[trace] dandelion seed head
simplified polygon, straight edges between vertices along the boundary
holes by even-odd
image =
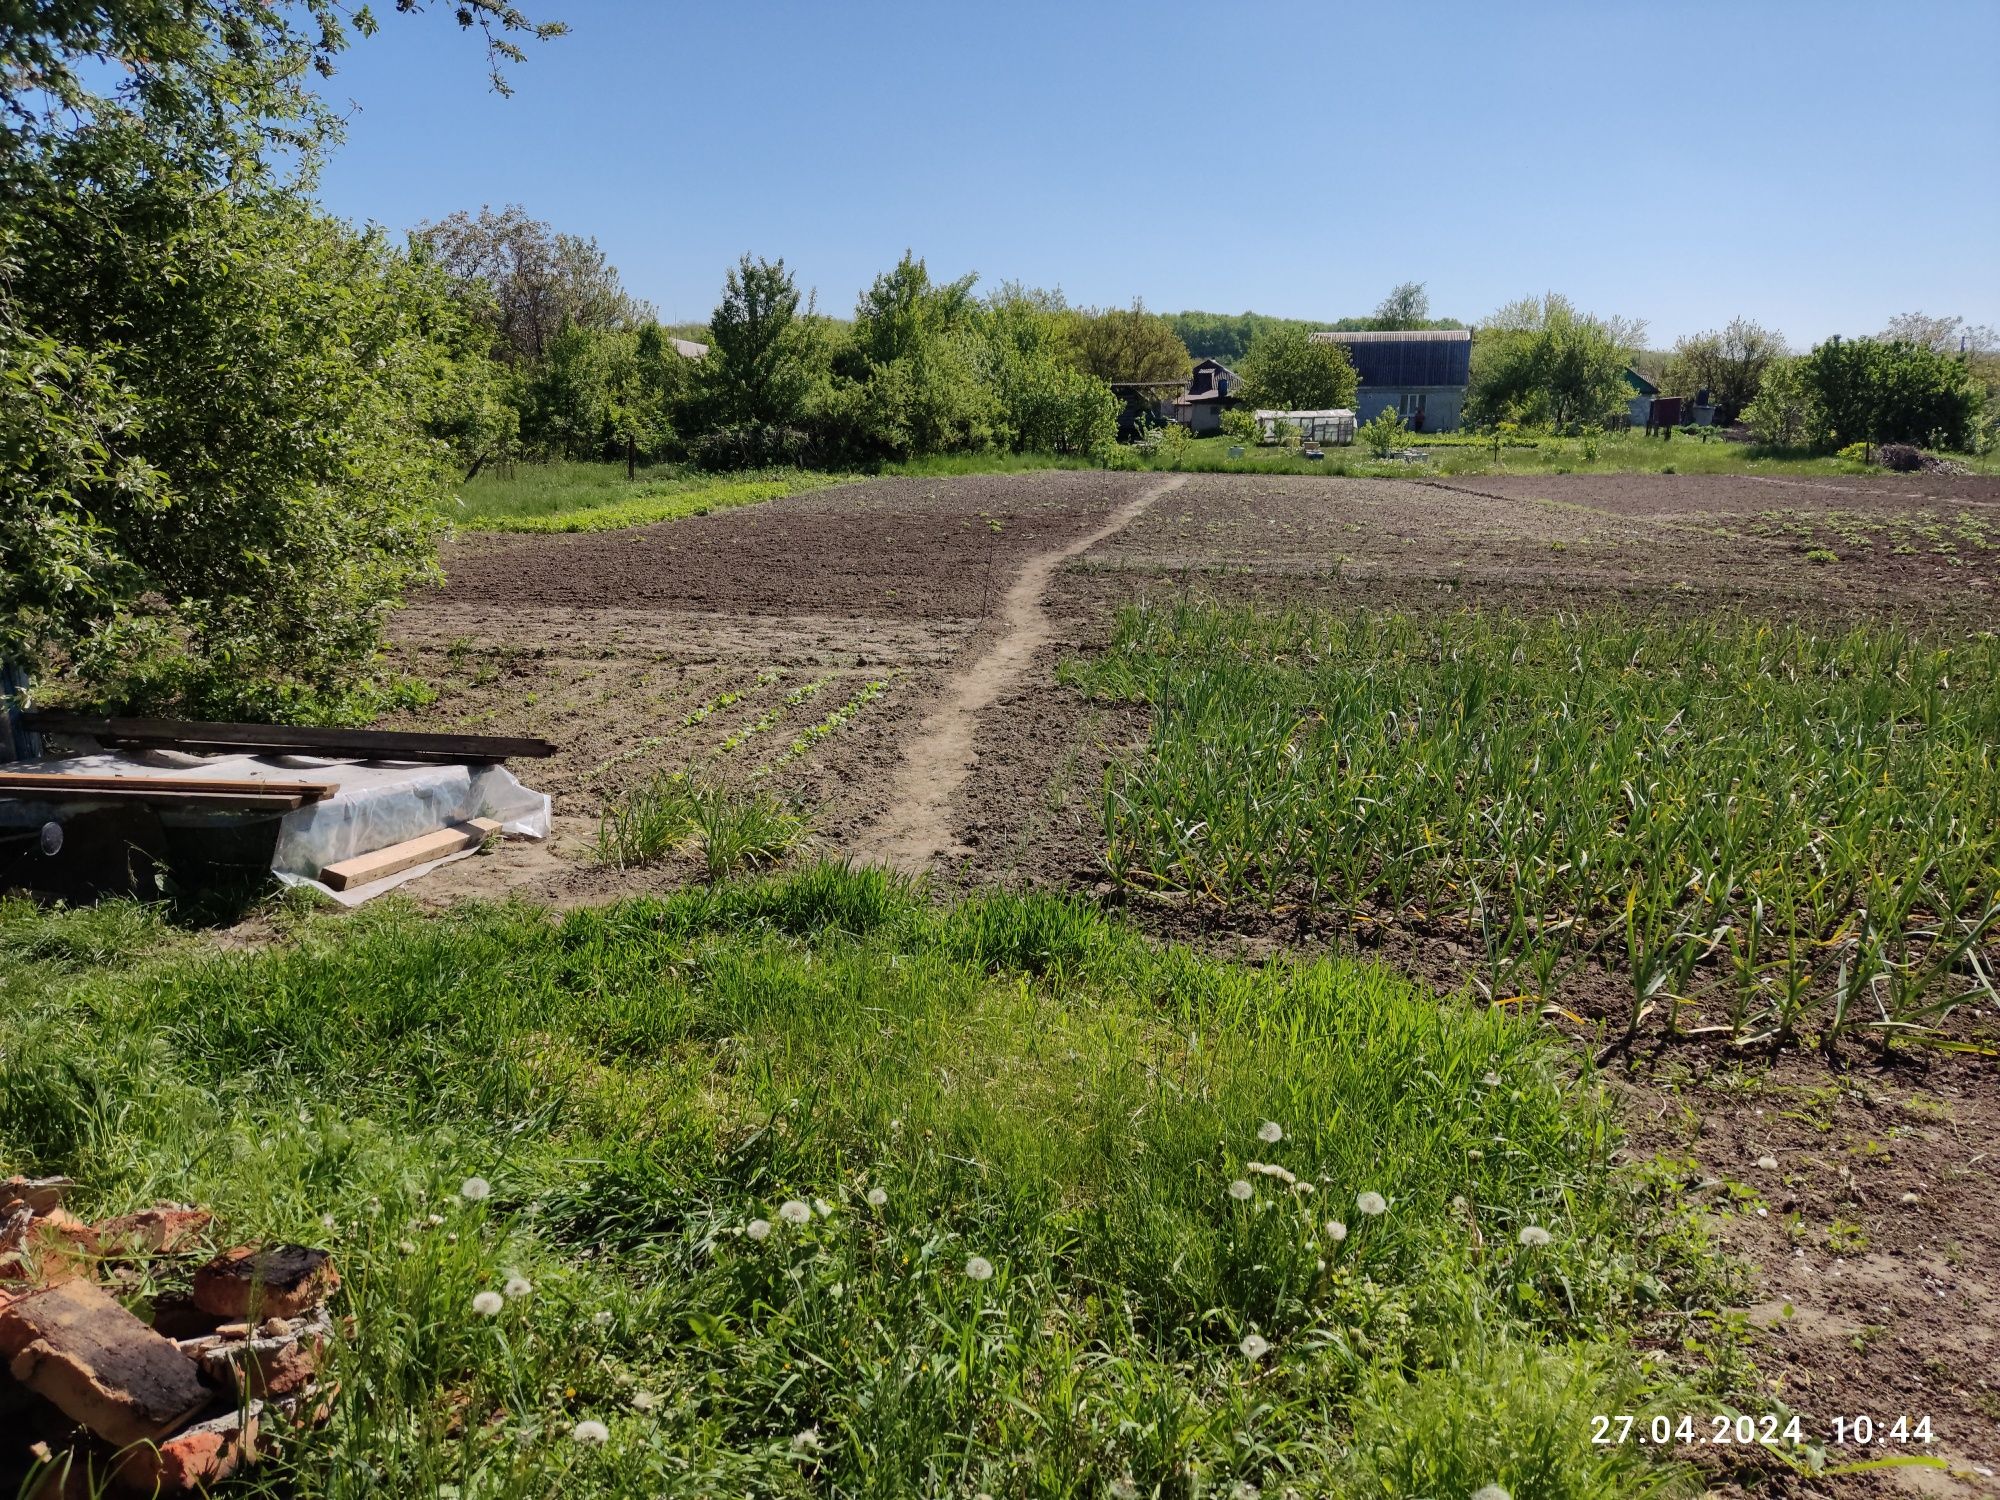
[[[1273,1144],[1282,1140],[1284,1136],[1283,1128],[1276,1121],[1265,1121],[1259,1127],[1257,1133],[1258,1139],[1267,1144]]]
[[[1490,1070],[1483,1075],[1482,1082],[1487,1088],[1496,1088],[1500,1086],[1503,1080],[1497,1071]]]
[[[601,1446],[609,1442],[610,1433],[605,1424],[592,1418],[577,1422],[572,1431],[572,1437],[576,1442],[591,1446]]]
[[[1386,1212],[1388,1204],[1381,1194],[1371,1191],[1364,1191],[1357,1196],[1356,1205],[1361,1212],[1370,1216],[1378,1216]]]
[[[866,1195],[866,1201],[870,1206],[878,1209],[884,1207],[889,1199],[885,1190],[878,1186],[869,1189]]]
[[[1111,1483],[1109,1491],[1114,1500],[1137,1500],[1140,1492],[1136,1483],[1130,1476],[1122,1476]]]
[[[772,1227],[768,1220],[760,1218],[755,1218],[748,1223],[745,1231],[749,1238],[755,1241],[762,1241],[771,1233]]]
[[[1245,1179],[1237,1179],[1230,1183],[1227,1191],[1230,1197],[1238,1201],[1246,1201],[1251,1198],[1254,1190],[1250,1182]]]
[[[994,1273],[994,1267],[990,1261],[980,1255],[972,1255],[965,1263],[965,1273],[968,1278],[977,1282],[990,1280]]]
[[[1245,1358],[1253,1361],[1261,1359],[1269,1350],[1269,1342],[1262,1336],[1254,1332],[1245,1335],[1239,1345],[1240,1351]]]
[[[614,1321],[614,1315],[609,1309],[602,1309],[592,1314],[591,1321],[597,1328],[608,1328]]]
[[[424,1222],[428,1227],[438,1227],[442,1225],[444,1221],[441,1216],[434,1213],[426,1216]]]
[[[398,1247],[401,1253],[407,1256],[417,1254],[418,1246],[413,1242],[408,1240],[399,1241]]]
[[[484,1317],[492,1317],[501,1312],[504,1306],[504,1299],[500,1294],[489,1290],[477,1293],[472,1300],[472,1310],[477,1314]]]
[[[804,1201],[794,1199],[785,1201],[779,1208],[779,1217],[787,1223],[795,1226],[806,1224],[811,1218],[812,1210]]]
[[[1768,1171],[1778,1169],[1779,1163],[1775,1157],[1767,1154],[1759,1157],[1756,1164],[1760,1169]]]
[[[490,1183],[482,1177],[472,1176],[464,1180],[459,1190],[460,1196],[468,1202],[479,1202],[488,1198],[491,1191]]]
[[[1528,1225],[1519,1230],[1518,1241],[1523,1247],[1535,1248],[1549,1245],[1553,1241],[1549,1231],[1542,1227],[1534,1225]]]
[[[1324,1226],[1324,1231],[1328,1240],[1334,1243],[1343,1242],[1348,1233],[1347,1227],[1343,1222],[1329,1219]]]
[[[794,1435],[790,1443],[794,1450],[802,1452],[814,1452],[819,1450],[822,1445],[817,1425],[803,1429]]]
[[[1469,1500],[1511,1500],[1511,1494],[1499,1484],[1485,1486],[1473,1493]]]
[[[517,1300],[528,1297],[533,1290],[531,1282],[523,1276],[515,1274],[508,1277],[503,1286],[504,1295],[510,1300]]]
[[[634,1408],[642,1412],[650,1412],[657,1406],[658,1398],[650,1391],[642,1390],[634,1393],[631,1403]]]

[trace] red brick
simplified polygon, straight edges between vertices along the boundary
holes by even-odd
[[[208,1211],[179,1205],[165,1204],[100,1221],[93,1226],[101,1255],[112,1256],[152,1253],[178,1253],[196,1241],[213,1217]]]
[[[210,1396],[192,1360],[106,1294],[85,1281],[72,1281],[16,1297],[0,1308],[0,1353],[9,1359],[12,1376],[77,1422],[115,1445],[155,1439],[173,1430],[208,1403]]]
[[[14,1176],[0,1181],[0,1209],[16,1202],[25,1202],[38,1214],[44,1214],[60,1207],[65,1189],[74,1186],[73,1180],[63,1177],[49,1177],[33,1179],[22,1176]]]
[[[112,1475],[122,1489],[145,1495],[176,1494],[217,1484],[257,1458],[256,1444],[261,1403],[251,1403],[248,1407],[188,1427],[157,1445],[137,1447],[120,1456]]]
[[[324,1301],[341,1284],[330,1257],[323,1251],[295,1245],[278,1244],[265,1247],[242,1245],[221,1253],[194,1273],[193,1294],[196,1306],[218,1318],[295,1317]]]

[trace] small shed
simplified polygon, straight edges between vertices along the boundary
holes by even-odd
[[[1260,427],[1262,443],[1270,444],[1278,441],[1277,427],[1282,423],[1296,430],[1303,441],[1313,443],[1347,445],[1352,443],[1356,435],[1357,423],[1355,412],[1347,409],[1328,409],[1311,411],[1256,410],[1254,416]]]

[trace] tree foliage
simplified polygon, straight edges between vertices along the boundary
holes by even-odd
[[[9,496],[0,524],[0,648],[42,669],[71,670],[107,698],[131,704],[284,715],[338,711],[374,654],[382,610],[430,565],[430,521],[457,443],[475,449],[505,424],[485,347],[435,269],[316,213],[307,192],[338,123],[302,82],[312,69],[329,72],[350,31],[374,23],[333,0],[46,0],[0,10],[0,443]],[[486,27],[495,67],[519,55],[513,36],[549,33],[504,4],[470,0],[453,10],[462,25]]]
[[[1789,353],[1783,334],[1738,316],[1720,331],[1709,331],[1677,339],[1661,383],[1668,395],[1691,396],[1706,388],[1715,405],[1736,413],[1756,399],[1767,368]]]
[[[463,211],[417,229],[412,244],[451,277],[477,318],[494,331],[496,352],[517,363],[544,359],[564,330],[627,331],[653,321],[653,310],[624,291],[617,272],[594,239],[559,232],[515,204],[498,212],[484,206],[476,216]]]
[[[1563,428],[1606,421],[1624,406],[1629,392],[1623,376],[1643,338],[1643,322],[1581,313],[1566,297],[1553,292],[1506,305],[1478,330],[1473,345],[1467,411],[1478,422],[1506,421]]]
[[[1286,327],[1272,331],[1259,341],[1242,369],[1245,401],[1260,408],[1290,410],[1322,410],[1353,407],[1359,380],[1348,350],[1338,343],[1316,341],[1301,327]]]
[[[1382,331],[1419,330],[1430,326],[1429,298],[1425,285],[1419,282],[1405,282],[1392,289],[1377,306],[1370,320],[1374,329]]]
[[[1816,347],[1802,362],[1800,372],[1814,403],[1819,445],[1836,448],[1850,442],[1899,443],[1958,450],[1972,447],[1985,396],[1964,358],[1912,342],[1863,339],[1848,341],[1834,338]]]
[[[1130,308],[1095,311],[1084,315],[1077,330],[1078,358],[1084,371],[1107,382],[1186,380],[1194,361],[1169,319],[1147,311],[1142,301],[1135,300]]]

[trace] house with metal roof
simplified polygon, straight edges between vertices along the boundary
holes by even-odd
[[[1395,409],[1414,432],[1454,431],[1460,424],[1469,381],[1470,331],[1465,328],[1354,332],[1322,331],[1310,335],[1315,342],[1336,343],[1345,347],[1359,374],[1355,414],[1364,423],[1386,409]]]
[[[1198,434],[1219,431],[1222,411],[1240,404],[1241,378],[1232,370],[1211,357],[1196,361],[1189,378],[1186,390],[1173,401],[1174,418]]]

